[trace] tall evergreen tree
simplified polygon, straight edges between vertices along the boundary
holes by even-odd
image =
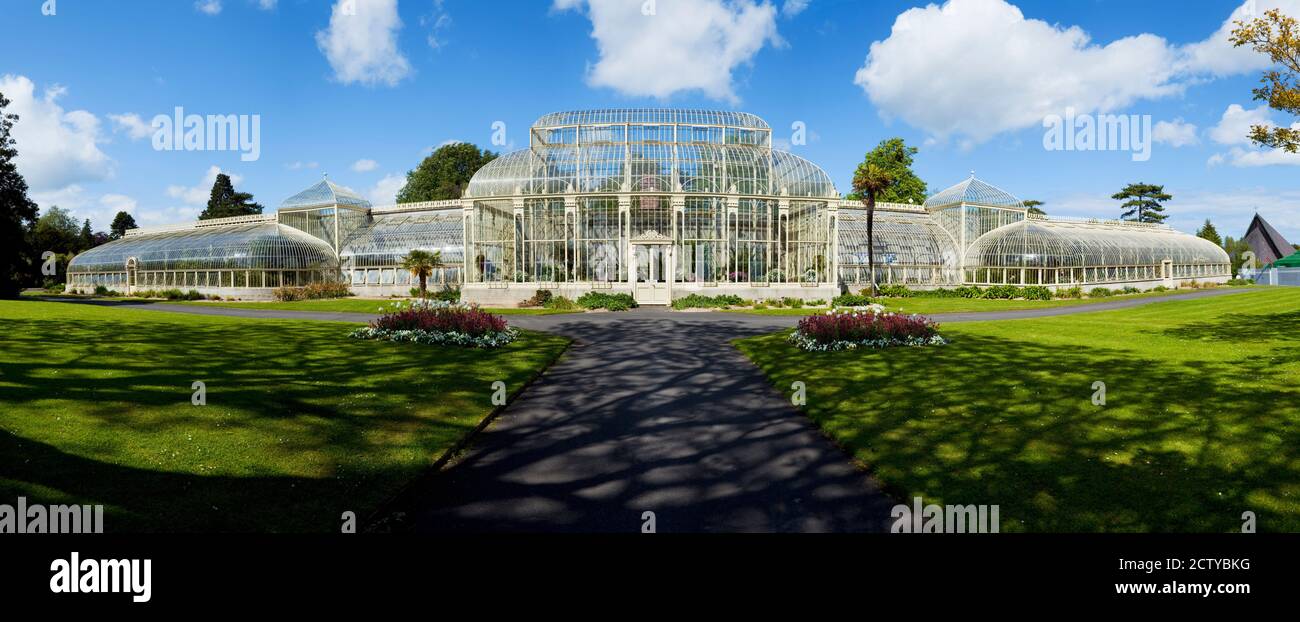
[[[923,204],[928,196],[927,184],[912,171],[914,156],[919,152],[916,147],[907,146],[902,138],[895,137],[883,140],[867,154],[857,170],[861,170],[865,165],[874,165],[886,173],[893,182],[881,191],[875,200],[885,202]],[[864,201],[861,191],[855,187],[854,191],[845,198],[853,200]]]
[[[1196,235],[1201,238],[1205,239],[1214,243],[1219,246],[1224,246],[1224,243],[1217,230],[1209,219],[1207,218],[1203,226],[1197,231]]]
[[[122,238],[127,230],[137,228],[136,222],[131,214],[125,211],[119,211],[114,218],[110,227],[110,239],[116,240]]]
[[[1046,215],[1046,212],[1039,207],[1045,203],[1042,201],[1030,199],[1022,201],[1022,204],[1026,207],[1029,214],[1042,215]]]
[[[1121,219],[1145,223],[1161,223],[1167,218],[1162,203],[1171,200],[1173,196],[1164,192],[1164,186],[1139,182],[1129,184],[1118,193],[1111,195],[1113,199],[1124,201],[1121,205],[1123,211]]]
[[[212,188],[210,198],[205,209],[199,216],[200,220],[259,214],[263,212],[263,206],[252,201],[252,193],[238,192],[234,189],[232,181],[226,173],[218,173]]]
[[[79,234],[78,245],[76,252],[81,252],[94,246],[94,236],[90,220],[86,218]]]
[[[17,154],[16,143],[11,136],[11,129],[18,119],[16,114],[6,113],[5,109],[10,102],[0,92],[0,297],[16,297],[20,291],[23,281],[31,276],[30,250],[27,233],[34,224],[38,213],[37,205],[27,195],[28,186],[16,167],[15,161]]]
[[[460,199],[474,173],[499,155],[494,152],[483,150],[470,143],[453,143],[439,148],[421,162],[415,169],[408,172],[406,182],[396,197],[399,203]]]

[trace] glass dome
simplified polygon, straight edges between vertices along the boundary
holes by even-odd
[[[337,264],[333,250],[326,242],[291,227],[271,222],[190,228],[151,234],[132,235],[91,249],[76,256],[69,265],[68,273],[99,273],[124,271],[128,259],[134,257],[138,271],[197,270],[316,270],[336,268]]]
[[[601,109],[555,112],[543,116],[534,123],[534,128],[546,128],[579,125],[624,124],[671,124],[728,126],[758,129],[770,129],[769,125],[762,119],[750,113],[696,109],[681,109],[648,108],[644,109]]]
[[[361,266],[368,267],[397,266],[404,255],[415,249],[441,253],[441,260],[447,264],[460,264],[463,260],[463,244],[462,213],[459,209],[402,213],[376,214],[372,221],[347,240],[340,250],[340,261],[345,266]]]
[[[1051,220],[1029,220],[997,228],[981,237],[972,244],[966,255],[966,267],[1025,267],[1064,268],[1106,266],[1156,266],[1167,260],[1176,265],[1221,265],[1230,263],[1227,252],[1212,242],[1162,226],[1112,222],[1074,222]]]
[[[976,178],[973,176],[928,198],[923,206],[931,209],[963,204],[997,207],[1024,208],[1022,202],[1017,198],[1009,193]]]

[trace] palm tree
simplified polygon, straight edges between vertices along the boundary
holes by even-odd
[[[894,185],[895,180],[888,170],[875,164],[865,163],[855,171],[852,183],[854,191],[859,194],[867,210],[867,221],[868,255],[870,282],[870,295],[874,298],[877,294],[876,278],[874,268],[874,213],[876,202],[876,197]]]
[[[440,251],[430,252],[416,249],[411,251],[401,259],[400,267],[411,272],[411,274],[419,279],[420,297],[427,297],[427,280],[434,270],[443,266]]]

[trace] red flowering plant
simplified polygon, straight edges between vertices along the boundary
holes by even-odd
[[[432,344],[490,348],[502,346],[518,338],[517,330],[509,327],[503,317],[484,311],[476,306],[435,300],[419,299],[404,303],[397,303],[380,317],[351,335],[356,338],[407,341]]]
[[[862,348],[882,348],[894,346],[942,345],[948,342],[938,333],[939,325],[924,316],[897,314],[870,309],[865,311],[835,310],[801,319],[796,330],[791,334],[789,341],[802,349],[812,351],[833,351]]]

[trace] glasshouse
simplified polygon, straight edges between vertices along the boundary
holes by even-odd
[[[1164,226],[1117,221],[1058,219],[1029,214],[1019,199],[973,176],[933,196],[922,205],[878,203],[870,246],[863,204],[842,198],[827,174],[812,162],[772,147],[772,129],[759,117],[739,112],[662,109],[622,109],[556,113],[544,116],[530,128],[529,147],[492,160],[474,175],[460,200],[377,206],[327,179],[286,200],[275,214],[206,220],[186,225],[129,230],[123,238],[79,254],[69,265],[69,285],[75,291],[185,288],[229,298],[267,299],[276,288],[342,280],[358,295],[406,295],[416,281],[399,263],[413,249],[436,251],[441,262],[431,286],[460,288],[464,300],[491,305],[514,305],[542,289],[573,298],[590,291],[632,294],[641,304],[664,304],[688,294],[731,294],[752,299],[782,298],[826,299],[869,283],[868,252],[875,256],[875,281],[923,289],[968,284],[1039,284],[1052,287],[1128,284],[1142,289],[1190,280],[1225,281],[1231,269],[1227,254],[1215,244]]]

